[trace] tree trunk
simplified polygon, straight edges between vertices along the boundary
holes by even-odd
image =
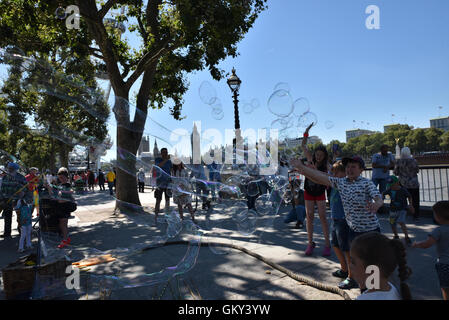
[[[134,205],[141,206],[140,200],[138,195],[136,173],[136,154],[142,133],[140,133],[129,130],[131,125],[129,121],[129,106],[127,103],[126,99],[116,99],[114,107],[116,118],[118,124],[117,129],[117,147],[116,182],[116,196],[119,201],[116,201],[116,209],[124,210],[126,212],[138,210],[142,210]]]
[[[68,148],[65,144],[61,142],[60,145],[59,155],[61,164],[61,166],[66,167],[68,170],[69,164],[69,152]]]

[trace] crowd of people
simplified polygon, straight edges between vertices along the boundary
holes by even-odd
[[[411,272],[406,260],[406,247],[426,248],[436,244],[439,260],[435,267],[439,278],[443,298],[447,300],[449,295],[449,201],[440,201],[434,205],[434,219],[439,225],[429,236],[427,240],[413,242],[406,224],[407,213],[411,215],[416,223],[420,220],[418,166],[408,147],[402,149],[400,159],[396,159],[388,150],[388,146],[383,146],[372,158],[372,179],[364,178],[361,173],[366,169],[364,160],[357,156],[341,158],[336,151],[331,159],[325,147],[308,150],[307,139],[312,125],[305,130],[303,141],[304,159],[281,159],[278,174],[289,180],[288,192],[292,207],[285,218],[284,223],[296,222],[295,228],[306,228],[308,243],[304,255],[311,256],[316,248],[314,240],[314,220],[316,207],[321,224],[324,240],[322,256],[330,256],[333,250],[341,267],[331,274],[342,281],[337,285],[342,289],[360,288],[362,292],[358,299],[411,299],[411,294],[406,282]],[[27,176],[18,173],[19,166],[11,161],[2,171],[0,177],[1,209],[5,218],[3,238],[11,237],[12,211],[17,211],[20,236],[19,251],[31,248],[32,215],[34,211],[47,225],[47,229],[55,227],[63,239],[58,247],[62,248],[70,243],[67,226],[68,219],[76,207],[72,189],[76,192],[92,192],[97,185],[104,192],[106,182],[111,196],[115,193],[116,171],[111,169],[105,174],[100,168],[96,174],[90,170],[70,174],[66,168],[60,168],[54,177],[48,170],[40,174],[37,168],[31,168]],[[151,173],[156,201],[155,208],[155,225],[157,225],[163,196],[165,200],[165,208],[169,208],[171,197],[176,205],[181,219],[184,219],[184,210],[188,209],[192,221],[196,224],[192,195],[202,202],[202,209],[209,210],[217,197],[217,186],[221,180],[221,166],[214,162],[207,166],[209,176],[205,172],[205,166],[201,164],[190,166],[188,171],[183,161],[178,160],[173,163],[166,148],[162,148],[160,157],[155,159],[155,166]],[[248,181],[241,187],[246,195],[248,209],[256,210],[255,203],[258,197],[271,191],[269,186],[258,174],[257,165],[248,172]],[[366,288],[367,275],[366,268],[373,265],[380,269],[379,288]],[[378,217],[382,213],[388,214],[393,235],[391,239],[382,234]],[[140,193],[145,192],[146,173],[141,168],[136,174],[136,187]],[[388,279],[397,268],[401,282],[399,291]],[[400,241],[397,223],[404,234],[404,242]],[[250,184],[256,180],[256,192],[250,192]],[[330,211],[330,220],[325,210],[328,204]]]
[[[40,174],[38,168],[30,168],[29,173],[25,176],[18,172],[21,166],[14,162],[9,162],[5,168],[1,168],[0,181],[0,206],[4,219],[4,228],[3,233],[0,237],[4,239],[11,239],[12,218],[14,210],[16,212],[18,229],[20,236],[18,251],[22,252],[26,249],[32,249],[31,235],[32,227],[32,220],[34,211],[39,218],[40,226],[43,231],[56,231],[61,237],[61,241],[58,246],[60,248],[67,246],[71,242],[68,232],[68,221],[72,212],[76,211],[77,207],[76,202],[74,198],[68,170],[62,166],[54,177],[49,171]]]
[[[419,184],[417,175],[419,170],[416,160],[411,157],[410,148],[404,147],[401,151],[400,159],[396,159],[388,150],[388,146],[384,145],[372,158],[372,180],[361,175],[365,168],[365,161],[357,156],[342,158],[334,157],[330,162],[326,148],[319,147],[312,152],[307,149],[307,137],[312,124],[304,131],[303,146],[306,157],[302,159],[293,159],[288,165],[281,162],[279,174],[286,174],[286,166],[290,166],[288,174],[294,177],[290,181],[292,209],[285,218],[284,223],[296,222],[296,228],[301,228],[306,218],[308,242],[305,254],[312,255],[316,245],[313,241],[313,223],[316,206],[322,226],[324,241],[323,256],[329,256],[331,246],[340,263],[340,268],[331,274],[344,280],[337,285],[342,289],[361,288],[362,294],[357,298],[361,300],[370,299],[411,299],[411,294],[406,282],[411,272],[406,260],[406,246],[417,248],[427,248],[435,244],[438,252],[438,261],[435,267],[439,278],[443,299],[448,300],[449,289],[449,201],[439,201],[433,207],[434,219],[439,225],[429,236],[426,241],[413,242],[406,226],[406,217],[408,213],[413,216],[415,222],[419,221]],[[366,267],[375,265],[380,269],[380,285],[376,288],[367,288],[365,281],[370,273],[366,271]],[[382,234],[377,213],[387,213],[393,234],[391,239]],[[400,291],[388,281],[389,277],[398,268],[400,283]],[[399,240],[397,224],[399,224],[404,234],[404,243]],[[330,207],[330,229],[326,213],[326,199]],[[300,189],[301,182],[297,174],[304,175],[304,190]],[[389,198],[389,205],[383,202]],[[389,175],[392,169],[394,175]]]

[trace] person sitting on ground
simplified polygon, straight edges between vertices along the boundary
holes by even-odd
[[[414,242],[412,245],[413,248],[420,248],[427,249],[435,244],[437,250],[438,258],[435,266],[439,280],[442,295],[444,300],[449,300],[449,201],[440,201],[432,206],[434,219],[439,225],[439,226],[430,233],[426,241],[418,242]]]
[[[396,224],[399,223],[403,232],[404,232],[406,244],[411,246],[411,241],[409,237],[406,225],[407,208],[413,213],[414,209],[412,203],[413,203],[411,195],[406,188],[402,187],[399,183],[399,179],[395,176],[391,176],[388,181],[387,190],[383,194],[384,199],[387,194],[391,198],[390,207],[389,219],[394,235],[394,239],[399,239]],[[407,205],[407,198],[410,204],[411,205]]]
[[[411,269],[407,266],[406,255],[406,250],[402,242],[394,239],[389,239],[386,236],[376,232],[370,232],[358,236],[354,240],[350,248],[351,268],[352,275],[359,285],[363,293],[357,297],[357,300],[411,300],[412,298],[409,286],[405,282],[411,274]],[[397,268],[398,269],[400,284],[400,294],[392,283],[388,281],[389,278]],[[373,281],[368,277],[374,272],[378,271],[378,278]]]
[[[349,267],[350,263],[350,257],[349,252],[350,250],[348,237],[349,231],[349,227],[346,221],[343,204],[339,193],[336,188],[331,188],[330,203],[332,224],[331,225],[331,244],[340,264],[340,269],[332,273],[333,276],[344,279],[352,279]],[[341,160],[334,163],[331,171],[333,176],[339,178],[344,178],[346,174],[345,168]],[[345,284],[339,284],[342,286]]]
[[[349,227],[348,239],[350,244],[356,236],[373,231],[380,232],[380,226],[379,221],[376,215],[377,210],[383,205],[382,197],[372,181],[361,176],[361,174],[365,168],[364,160],[357,156],[350,158],[343,158],[342,162],[345,167],[346,177],[342,178],[329,176],[325,173],[316,169],[306,167],[301,160],[297,159],[291,161],[292,165],[302,174],[317,183],[338,189],[343,204],[346,221]],[[342,289],[348,289],[355,288],[359,285],[353,279],[349,277],[338,286]]]
[[[296,222],[295,229],[303,228],[306,214],[305,208],[304,195],[304,191],[300,189],[301,181],[295,176],[291,179],[290,184],[292,203],[292,208],[284,220],[284,223],[289,223],[294,221]]]

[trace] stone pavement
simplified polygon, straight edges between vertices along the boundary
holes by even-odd
[[[168,283],[160,283],[134,288],[112,291],[111,299],[155,299],[260,300],[278,299],[289,300],[343,300],[341,296],[332,293],[321,291],[296,281],[261,261],[238,250],[227,248],[217,248],[201,247],[198,256],[193,255],[186,244],[161,247],[130,256],[125,259],[92,267],[89,273],[116,275],[133,278],[142,275],[154,274],[166,268],[191,259],[194,264],[192,269],[175,277]],[[225,224],[220,225],[221,230],[211,229],[206,222],[206,212],[199,207],[196,216],[198,225],[204,233],[201,241],[221,241],[242,246],[296,273],[327,284],[336,284],[340,281],[330,274],[339,267],[335,254],[330,257],[321,257],[321,251],[325,243],[321,231],[321,224],[317,216],[314,220],[316,249],[313,256],[309,257],[303,255],[307,245],[307,234],[305,229],[293,229],[294,223],[284,225],[283,218],[290,207],[283,208],[270,227],[260,227],[251,235],[243,235],[235,227],[230,230]],[[104,252],[120,247],[130,247],[136,243],[151,243],[156,236],[165,234],[167,227],[162,218],[157,227],[152,225],[153,219],[154,195],[147,190],[144,194],[140,194],[142,204],[150,214],[129,218],[123,215],[113,216],[115,202],[107,191],[97,191],[77,197],[78,209],[69,221],[69,226],[73,247],[95,248]],[[414,272],[408,282],[415,299],[442,299],[434,266],[436,251],[434,247],[426,250],[408,248],[408,263]],[[0,240],[0,269],[15,260],[21,255],[17,251],[19,236],[13,224],[13,239]],[[412,238],[422,241],[435,226],[430,216],[426,216],[416,225],[410,220],[408,226]],[[386,215],[380,215],[383,233],[391,237],[391,230]],[[353,289],[347,292],[354,299],[359,293],[359,289]],[[98,299],[98,292],[94,293],[80,299]],[[217,221],[224,221],[215,210],[213,214]],[[0,232],[3,232],[3,218],[0,218]],[[189,214],[185,212],[185,218],[190,219]],[[397,282],[396,275],[391,281]],[[0,291],[0,299],[4,297]]]

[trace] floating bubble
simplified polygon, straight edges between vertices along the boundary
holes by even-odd
[[[311,112],[307,112],[298,119],[298,127],[303,128],[307,128],[310,124],[314,123],[315,126],[318,122],[317,115]]]
[[[224,118],[224,114],[223,110],[215,109],[213,109],[212,113],[212,117],[216,120],[220,120]]]
[[[334,123],[333,122],[328,120],[328,121],[325,122],[325,125],[326,129],[330,129],[334,127]]]
[[[241,234],[245,236],[248,236],[252,234],[256,231],[257,219],[258,218],[257,213],[253,210],[246,210],[242,212],[241,213],[237,222],[238,229]]]
[[[283,90],[287,92],[290,92],[290,87],[288,83],[284,82],[280,82],[276,84],[273,90],[274,92],[279,90]]]
[[[244,113],[249,114],[253,111],[253,107],[250,103],[246,103],[243,105],[243,109]]]
[[[310,111],[310,107],[309,102],[306,98],[303,97],[298,99],[293,102],[293,112],[296,117],[299,117],[305,114]]]
[[[253,109],[256,109],[260,107],[260,101],[257,99],[255,98],[251,100],[251,105]]]
[[[270,112],[280,117],[285,117],[291,114],[293,110],[293,102],[289,92],[283,89],[281,89],[274,92],[270,97],[267,104]]]
[[[213,86],[208,82],[207,81],[203,81],[200,86],[199,89],[199,95],[202,102],[208,105],[211,105],[215,103],[217,99],[217,95],[215,90]]]

